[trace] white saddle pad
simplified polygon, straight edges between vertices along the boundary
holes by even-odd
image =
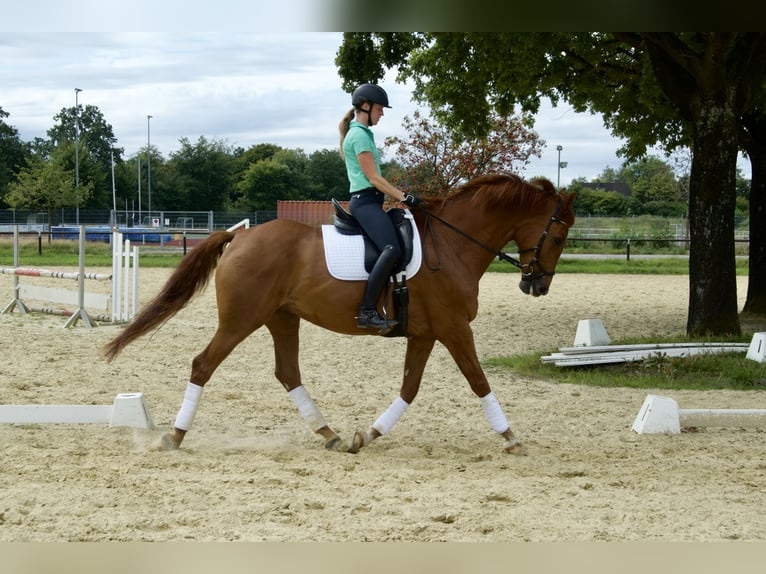
[[[333,225],[323,225],[322,230],[326,263],[330,274],[335,278],[341,280],[367,280],[369,273],[365,270],[364,261],[364,238],[360,235],[345,235],[338,233]],[[422,252],[418,229],[409,210],[405,210],[405,217],[411,224],[413,231],[413,254],[410,262],[406,268],[405,272],[408,279],[414,276],[420,268],[422,259]]]

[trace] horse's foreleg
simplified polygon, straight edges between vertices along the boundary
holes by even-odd
[[[404,414],[416,397],[427,361],[436,341],[411,337],[408,341],[405,361],[403,382],[399,395],[388,408],[373,424],[369,430],[356,432],[349,452],[356,453],[362,448],[381,436],[388,433]]]
[[[472,332],[469,326],[465,329],[452,331],[454,336],[447,340],[443,341],[462,373],[468,381],[475,394],[480,398],[480,402],[485,415],[492,429],[504,438],[504,450],[510,454],[524,454],[525,448],[521,442],[514,436],[507,419],[499,402],[491,390],[489,383],[480,365],[476,352]]]
[[[329,450],[347,452],[350,447],[329,426],[321,412],[302,383],[299,365],[299,332],[300,318],[294,315],[286,313],[279,313],[267,325],[274,341],[275,359],[275,375],[285,389],[309,428],[325,440],[325,447]]]

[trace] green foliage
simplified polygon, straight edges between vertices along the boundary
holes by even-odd
[[[74,171],[70,167],[70,159],[73,152],[73,145],[56,147],[52,156],[45,161],[39,158],[34,158],[29,166],[22,168],[17,175],[17,180],[9,184],[7,193],[3,200],[14,209],[37,209],[49,211],[65,206],[84,205],[92,193],[94,185],[92,181],[82,182],[76,188]],[[83,150],[83,157],[88,158],[87,150]]]
[[[4,119],[10,115],[0,107],[0,208],[7,205],[3,198],[8,193],[8,184],[15,180],[19,170],[27,166],[29,154],[28,146],[23,143],[20,139],[16,128],[6,123]]]
[[[484,361],[485,366],[506,370],[517,376],[570,384],[606,387],[621,387],[645,389],[690,390],[709,390],[724,389],[746,391],[766,391],[766,379],[762,364],[746,359],[743,352],[698,355],[687,357],[670,357],[661,353],[640,361],[619,364],[575,367],[557,367],[550,363],[542,363],[541,357],[558,351],[558,348],[512,357],[493,357]],[[672,339],[641,341],[645,343],[680,342]],[[741,338],[719,342],[743,342]],[[619,345],[626,342],[612,342]]]
[[[238,190],[240,194],[237,207],[243,210],[277,210],[277,200],[292,200],[300,198],[300,190],[305,189],[308,181],[304,173],[306,160],[304,154],[281,149],[270,158],[258,161],[249,165],[238,182]]]
[[[180,138],[181,148],[170,156],[170,167],[173,171],[177,186],[183,189],[186,210],[215,210],[225,208],[228,199],[235,162],[231,148],[219,140],[209,140],[201,135],[194,144],[186,138]],[[168,206],[164,201],[152,207]],[[158,180],[155,169],[154,182]],[[162,198],[162,193],[156,195]]]
[[[464,137],[431,118],[423,117],[417,110],[412,117],[404,116],[403,126],[407,134],[402,137],[388,137],[385,146],[393,146],[402,171],[394,176],[391,183],[419,194],[436,195],[445,193],[460,183],[488,173],[514,173],[527,164],[532,156],[540,156],[544,143],[528,126],[531,120],[523,117],[491,115],[491,127],[487,135],[482,137]]]
[[[117,141],[112,127],[106,120],[97,106],[87,105],[83,106],[64,108],[53,118],[56,123],[47,132],[50,143],[50,150],[71,146],[73,153],[76,143],[79,149],[76,157],[74,152],[69,158],[67,168],[74,172],[79,158],[79,178],[80,186],[88,186],[91,191],[87,197],[83,195],[80,207],[91,208],[111,206],[112,193],[111,174],[112,156],[117,161],[121,161],[123,149],[116,147]],[[87,149],[87,154],[82,152]]]

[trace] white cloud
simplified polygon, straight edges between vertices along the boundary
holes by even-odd
[[[181,137],[194,141],[202,136],[245,148],[260,143],[272,143],[290,148],[301,148],[308,152],[337,146],[337,123],[350,106],[350,96],[342,91],[334,60],[343,37],[337,32],[235,32],[242,22],[232,22],[233,32],[166,31],[160,32],[10,32],[0,35],[0,105],[11,116],[5,120],[18,129],[23,140],[45,137],[56,113],[75,104],[74,88],[81,88],[79,104],[98,106],[128,157],[146,145],[148,139],[166,157],[178,148]],[[594,178],[607,167],[619,167],[623,161],[614,154],[622,143],[604,129],[600,116],[574,113],[565,105],[555,109],[545,100],[534,127],[546,144],[542,159],[533,161],[522,176],[545,175],[555,182],[559,174],[557,145],[563,145],[561,160],[569,163],[560,173],[562,186],[577,177]],[[411,98],[411,86],[397,85],[391,72],[384,82],[393,106],[375,129],[377,143],[400,132],[402,118],[417,109]],[[155,18],[163,15],[154,7],[148,13]],[[240,13],[229,11],[229,20],[236,20]],[[152,115],[149,134],[146,115]],[[209,29],[217,26],[214,18]]]

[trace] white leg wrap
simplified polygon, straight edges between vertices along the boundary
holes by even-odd
[[[181,408],[178,413],[174,426],[179,429],[187,431],[191,428],[200,400],[203,388],[193,383],[188,382],[185,394]]]
[[[382,435],[384,435],[389,432],[398,421],[410,405],[400,397],[397,397],[389,407],[375,422],[371,427],[376,430]]]
[[[315,432],[327,425],[326,421],[303,385],[302,385],[288,392],[288,394],[298,409],[299,412],[312,431]]]
[[[493,430],[499,433],[503,433],[510,428],[509,424],[501,407],[493,392],[491,392],[487,395],[480,398],[481,404],[484,410],[486,416]]]

